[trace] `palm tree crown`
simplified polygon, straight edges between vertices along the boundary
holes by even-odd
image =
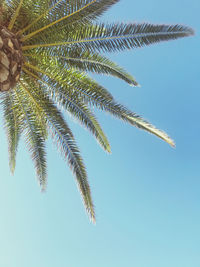
[[[174,143],[167,134],[155,127],[132,111],[115,101],[112,95],[103,87],[88,76],[85,72],[93,72],[111,75],[121,79],[133,86],[139,85],[135,79],[123,69],[103,55],[102,52],[120,51],[140,47],[154,43],[192,35],[194,31],[189,27],[178,25],[154,25],[146,23],[138,24],[115,23],[115,24],[98,23],[97,20],[106,10],[120,0],[5,0],[1,0],[0,7],[0,89],[8,140],[10,169],[14,173],[18,143],[20,138],[24,137],[35,166],[37,176],[42,189],[45,189],[47,180],[45,142],[49,134],[55,142],[63,156],[67,161],[75,177],[86,208],[92,220],[95,221],[95,213],[86,171],[73,135],[61,112],[60,107],[67,111],[92,133],[104,150],[110,153],[111,149],[108,141],[91,108],[96,107],[132,125],[149,132],[157,136],[174,147]]]

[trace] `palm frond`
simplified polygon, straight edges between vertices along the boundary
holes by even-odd
[[[155,127],[148,122],[144,120],[136,114],[130,111],[125,107],[115,102],[112,96],[107,96],[103,94],[99,94],[98,89],[93,90],[93,94],[90,94],[83,92],[82,87],[84,83],[80,84],[78,77],[77,72],[73,73],[70,70],[70,73],[66,70],[62,68],[53,68],[51,66],[53,59],[48,61],[48,65],[42,62],[43,64],[43,69],[45,66],[45,72],[38,69],[28,63],[24,65],[35,70],[43,73],[48,78],[50,78],[51,82],[55,81],[58,87],[66,87],[66,92],[70,94],[70,98],[75,102],[82,102],[86,104],[89,104],[107,112],[108,112],[118,118],[131,124],[132,125],[144,130],[157,136],[165,141],[174,147],[174,142],[167,134],[160,130]],[[68,88],[69,84],[68,83],[70,79],[70,92]],[[62,77],[68,77],[67,81]],[[74,89],[75,93],[72,93],[72,88]],[[84,81],[83,75],[81,81]],[[59,63],[55,66],[59,67]]]
[[[111,101],[106,101],[108,100],[103,101],[93,100],[90,104],[95,106],[101,110],[105,111],[109,113],[115,117],[128,123],[138,128],[146,131],[157,136],[169,144],[174,147],[175,145],[174,141],[163,131],[158,129],[150,123],[142,118],[142,117],[131,111],[124,106],[120,104],[113,100]],[[79,101],[83,101],[84,103],[84,99],[79,99]]]
[[[21,82],[19,87],[14,89],[17,98],[21,109],[21,116],[23,116],[24,124],[24,134],[27,146],[30,153],[35,166],[36,172],[40,186],[41,186],[42,190],[45,190],[46,186],[47,179],[46,166],[45,141],[42,135],[40,127],[37,122],[37,118],[33,112],[28,104],[29,102],[29,97],[27,97],[26,92],[26,86],[22,83]]]
[[[75,176],[79,190],[82,196],[84,205],[92,221],[95,222],[95,215],[94,206],[92,202],[91,194],[86,171],[83,162],[82,158],[80,157],[80,153],[75,143],[74,138],[70,130],[67,126],[65,122],[65,124],[60,124],[58,120],[54,120],[54,118],[49,118],[49,128],[52,134],[52,137],[55,142],[57,146],[59,146],[61,152],[64,157],[64,158],[68,160],[68,163],[72,171]]]
[[[48,15],[47,17],[48,13],[49,13],[57,6],[62,2],[63,2],[63,0],[59,0],[57,3],[53,3],[53,6],[52,6],[46,10],[43,10],[45,11],[41,14],[37,14],[39,15],[25,27],[21,29],[17,32],[18,35],[22,35],[25,32],[31,28],[40,20],[40,28],[42,23],[41,19],[42,20],[43,18],[45,24],[47,21]],[[41,11],[41,5],[39,5],[40,9]],[[47,3],[45,2],[43,1],[43,3]],[[60,7],[59,5],[59,9],[60,11]],[[65,6],[67,5],[65,4],[64,4]]]
[[[4,123],[6,129],[8,142],[8,146],[9,162],[11,172],[14,174],[14,172],[16,164],[16,157],[18,145],[22,129],[21,121],[18,113],[16,110],[17,108],[16,103],[17,105],[13,92],[7,92],[9,93],[5,94],[2,102],[4,113],[4,118],[5,122]]]
[[[67,3],[63,2],[58,2],[59,5],[55,4],[53,7],[54,8],[54,12],[52,12],[52,7],[48,10],[51,11],[51,18],[53,18],[57,12],[59,12],[60,18],[48,24],[46,20],[45,22],[46,22],[45,26],[42,27],[28,34],[22,38],[22,41],[25,41],[31,38],[37,34],[59,23],[59,26],[62,27],[63,25],[68,28],[71,27],[71,24],[83,22],[85,24],[95,19],[101,15],[110,7],[114,4],[118,2],[120,0],[75,0],[71,1],[67,1]],[[63,9],[63,5],[66,9],[66,15],[65,12],[62,15],[61,13]],[[64,24],[60,23],[64,21]]]
[[[42,188],[46,187],[47,179],[45,142],[50,134],[58,149],[71,168],[80,191],[86,209],[92,221],[95,221],[95,212],[85,166],[74,137],[67,123],[60,110],[64,110],[75,119],[93,135],[105,151],[111,151],[109,142],[93,112],[96,108],[106,112],[113,116],[138,128],[155,135],[174,147],[174,142],[166,133],[158,129],[140,116],[115,100],[108,90],[88,76],[87,72],[110,75],[119,78],[133,86],[138,86],[137,82],[129,73],[100,53],[105,52],[114,52],[146,46],[158,42],[172,40],[192,35],[194,31],[189,27],[181,25],[158,25],[147,23],[118,23],[108,24],[95,22],[99,17],[113,5],[119,2],[119,0],[6,0],[0,0],[0,66],[0,91],[9,90],[5,92],[1,92],[4,117],[4,123],[7,133],[10,169],[14,173],[19,138],[23,135],[35,167],[37,177]]]
[[[101,74],[105,74],[114,76],[123,80],[132,86],[138,86],[138,84],[134,77],[128,73],[121,67],[120,67],[115,63],[108,59],[106,57],[96,53],[90,53],[89,51],[83,52],[79,49],[72,49],[74,50],[69,49],[68,51],[64,51],[60,53],[58,50],[55,56],[50,54],[49,56],[48,51],[38,52],[37,54],[33,53],[29,54],[24,54],[24,56],[35,57],[37,57],[41,59],[41,57],[45,57],[50,60],[51,58],[55,58],[60,61],[58,63],[62,64],[68,68],[75,68],[81,71],[86,71]]]
[[[18,16],[24,0],[20,0],[19,4],[14,14],[13,15],[12,19],[11,19],[9,24],[8,27],[9,30],[12,30],[14,24],[17,18],[17,16]]]
[[[42,76],[55,82],[55,84],[62,85],[67,89],[68,95],[70,98],[73,94],[75,96],[80,95],[86,99],[103,99],[112,100],[113,98],[111,94],[103,87],[82,73],[79,73],[79,72],[72,69],[66,69],[61,65],[59,68],[59,62],[54,69],[52,63],[56,61],[52,59],[53,60],[49,60],[48,65],[44,63],[39,68],[27,62],[25,62],[24,66],[38,73],[44,75]]]
[[[146,23],[140,24],[122,24],[98,25],[90,27],[83,27],[75,33],[73,34],[72,39],[70,36],[66,37],[67,41],[65,42],[46,43],[42,44],[26,45],[23,48],[24,51],[36,48],[43,47],[65,46],[76,47],[80,47],[85,50],[96,51],[110,52],[121,51],[127,49],[136,48],[155,43],[162,41],[166,41],[188,36],[193,35],[194,31],[190,28],[185,26],[179,25],[155,25]]]
[[[87,175],[84,164],[77,146],[73,135],[62,115],[56,107],[48,97],[36,86],[32,92],[26,88],[30,98],[37,104],[38,108],[46,117],[47,122],[49,131],[51,132],[52,138],[55,142],[64,158],[67,160],[70,167],[75,176],[80,192],[82,196],[85,207],[89,214],[92,221],[95,221],[95,217],[94,206],[92,202],[91,194],[89,185]],[[26,80],[28,79],[31,84],[30,78],[26,75]]]
[[[24,67],[23,68],[23,69],[28,75],[33,77],[35,80],[40,81],[43,86],[46,87],[46,92],[51,96],[52,100],[56,102],[69,112],[71,116],[75,118],[87,129],[93,134],[100,145],[109,153],[111,153],[111,150],[109,142],[102,129],[94,115],[83,103],[72,101],[68,95],[68,91],[66,91],[60,84],[59,88],[56,83],[52,83],[50,80],[48,84],[48,82],[41,79],[33,73],[28,70]]]

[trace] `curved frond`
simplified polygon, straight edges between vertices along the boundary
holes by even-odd
[[[51,68],[51,63],[54,61],[49,61],[48,67],[46,64],[46,71],[44,72],[34,67],[28,63],[24,63],[27,67],[39,72],[43,73],[46,77],[50,78],[51,82],[56,82],[57,86],[61,86],[66,87],[66,92],[70,93],[70,98],[75,102],[83,102],[97,107],[102,110],[106,111],[118,118],[123,120],[137,127],[153,134],[157,136],[165,141],[174,147],[174,142],[169,138],[167,134],[160,130],[159,130],[136,114],[130,111],[123,106],[115,102],[112,96],[110,97],[104,96],[106,95],[99,94],[98,90],[93,90],[93,94],[86,94],[82,92],[82,88],[81,83],[79,86],[79,81],[75,75],[76,79],[74,79],[73,75],[71,76],[72,73],[68,73],[68,71],[64,69]],[[68,83],[70,79],[70,92],[68,89]],[[62,77],[68,77],[67,81]],[[73,88],[75,93],[71,93]],[[77,75],[77,73],[74,74]],[[56,70],[56,75],[55,73]],[[83,76],[82,79],[83,81]]]
[[[78,23],[82,23],[86,24],[92,20],[96,19],[98,17],[104,13],[108,8],[119,1],[120,0],[74,0],[72,1],[67,1],[66,4],[64,0],[64,2],[59,1],[59,5],[55,4],[54,7],[55,7],[51,13],[51,17],[54,17],[57,13],[58,11],[61,16],[59,19],[55,20],[48,24],[48,23],[44,26],[28,34],[22,38],[22,41],[25,41],[31,38],[37,34],[42,32],[49,28],[50,28],[59,23],[59,26],[62,27],[63,25],[68,28],[70,28],[72,24]],[[63,3],[66,10],[66,15],[65,12],[62,15],[61,13],[63,9]],[[49,9],[52,11],[52,8]],[[64,22],[64,24],[62,23],[60,22]]]
[[[76,101],[76,102],[71,100],[68,94],[68,91],[63,87],[62,86],[52,82],[52,81],[47,82],[41,79],[33,73],[29,71],[25,68],[23,68],[24,71],[35,79],[41,82],[41,83],[45,88],[46,86],[46,91],[51,95],[52,99],[60,105],[69,112],[71,116],[75,118],[87,129],[93,134],[100,145],[109,153],[111,153],[111,150],[109,142],[102,129],[95,117],[93,113],[87,108],[87,106],[80,102]]]
[[[117,103],[113,100],[113,101],[101,101],[95,100],[97,101],[92,101],[91,105],[95,105],[98,108],[109,113],[115,117],[129,123],[130,124],[138,128],[146,131],[157,136],[172,146],[176,146],[173,140],[164,132],[163,131],[158,129],[150,123],[142,118],[142,117],[131,111],[122,105]],[[84,99],[81,100],[84,101]]]
[[[44,51],[40,53],[39,50],[37,54],[32,53],[30,54],[24,54],[25,56],[34,57],[32,58],[37,57],[41,59],[41,57],[45,57],[48,59],[55,58],[60,61],[59,62],[59,63],[67,66],[67,68],[75,68],[81,71],[85,71],[92,72],[100,74],[105,74],[114,76],[123,80],[132,86],[139,86],[137,82],[134,78],[133,76],[126,72],[123,68],[118,66],[118,65],[107,58],[106,57],[96,53],[92,53],[88,51],[84,52],[80,51],[80,49],[76,50],[77,49],[68,49],[70,50],[66,51],[60,55],[58,51],[57,52],[55,56],[51,55]]]
[[[82,196],[85,207],[89,214],[92,221],[95,221],[95,215],[94,206],[92,201],[90,189],[88,181],[87,175],[84,164],[72,133],[62,115],[48,97],[44,95],[44,93],[36,86],[33,91],[30,92],[28,88],[26,88],[26,92],[28,93],[30,98],[37,104],[38,108],[46,117],[49,131],[50,130],[52,137],[64,158],[66,159],[72,171],[75,176],[80,192]],[[27,81],[28,77],[25,78]],[[30,84],[32,82],[29,80]]]
[[[75,143],[74,138],[70,130],[66,124],[61,121],[56,120],[53,118],[49,119],[49,128],[52,134],[52,137],[65,159],[67,159],[69,165],[72,171],[75,176],[79,190],[82,196],[84,205],[92,221],[95,222],[95,215],[94,206],[92,202],[91,194],[86,172],[84,164],[79,151]]]
[[[42,74],[44,79],[48,78],[58,84],[65,86],[69,96],[76,95],[80,95],[84,97],[85,97],[85,99],[91,98],[90,99],[96,98],[94,99],[99,99],[103,98],[112,100],[113,98],[111,94],[103,87],[101,86],[96,82],[88,77],[83,73],[79,73],[79,72],[72,69],[65,69],[61,64],[59,68],[59,62],[55,60],[52,59],[48,61],[48,65],[44,62],[40,67],[42,68],[39,68],[27,62],[24,63],[25,67],[35,71],[41,75]],[[55,63],[56,62],[57,62],[56,67],[53,67]]]
[[[108,24],[95,22],[99,17],[113,5],[119,2],[118,0],[0,0],[0,90],[2,94],[1,103],[3,107],[4,123],[7,132],[10,169],[14,172],[16,161],[16,157],[19,140],[23,133],[27,146],[34,164],[38,180],[43,190],[46,186],[47,180],[45,142],[50,134],[64,158],[68,163],[74,175],[86,209],[92,221],[95,221],[95,212],[85,167],[74,137],[60,109],[65,111],[89,131],[96,139],[103,149],[110,153],[111,149],[108,140],[96,118],[93,111],[97,108],[110,114],[115,117],[136,127],[155,135],[174,147],[174,142],[166,133],[158,129],[150,123],[123,105],[117,102],[109,91],[86,74],[89,72],[110,75],[121,79],[132,86],[138,86],[137,81],[129,73],[100,53],[105,52],[114,52],[141,47],[155,43],[193,35],[194,31],[189,27],[181,25],[158,25],[147,23],[120,23]]]
[[[25,86],[22,82],[21,84],[22,85],[15,89],[14,88],[16,96],[18,99],[19,105],[21,109],[21,116],[23,116],[24,124],[24,128],[23,130],[26,142],[27,145],[33,161],[35,166],[37,176],[42,190],[45,190],[47,181],[46,164],[45,141],[45,140],[42,135],[42,132],[37,122],[37,118],[33,112],[32,111],[28,103],[29,103],[29,96],[28,98],[25,92]]]
[[[44,65],[47,72],[42,72],[46,77],[50,78],[51,82],[55,81],[55,85],[66,88],[66,93],[70,93],[70,99],[75,102],[81,102],[95,106],[100,109],[110,113],[116,117],[125,121],[137,127],[153,134],[157,136],[165,141],[174,147],[174,142],[170,139],[168,135],[162,131],[158,129],[146,121],[136,114],[130,111],[122,105],[115,102],[112,96],[111,97],[103,94],[99,94],[98,89],[93,87],[93,94],[84,93],[82,90],[84,84],[79,84],[77,73],[73,74],[62,68],[51,68],[51,66],[53,59],[48,62],[48,66]],[[26,66],[34,70],[39,71],[41,70],[34,68],[31,64],[25,63]],[[68,89],[68,83],[70,79],[70,92]],[[63,77],[68,77],[67,82]],[[71,94],[72,88],[74,89],[74,93]],[[60,65],[56,63],[57,67]],[[75,75],[76,79],[72,76]],[[81,80],[83,81],[83,75]]]

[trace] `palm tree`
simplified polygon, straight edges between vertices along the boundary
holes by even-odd
[[[133,86],[139,85],[132,76],[115,63],[105,57],[101,52],[111,52],[140,47],[154,43],[192,35],[194,31],[189,27],[178,25],[154,25],[146,23],[138,24],[127,24],[123,23],[109,24],[95,22],[106,10],[120,0],[5,0],[1,0],[0,9],[0,80],[1,102],[3,109],[8,141],[9,160],[10,168],[13,174],[15,168],[17,148],[20,137],[24,137],[35,166],[37,176],[42,189],[45,189],[47,180],[45,142],[49,134],[68,163],[75,177],[86,208],[92,221],[95,221],[95,213],[86,171],[73,135],[60,111],[60,107],[67,111],[77,120],[92,133],[104,150],[110,153],[111,151],[109,143],[91,108],[96,107],[107,112],[120,119],[157,136],[174,147],[174,143],[167,134],[155,127],[132,111],[115,101],[112,95],[104,88],[88,76],[85,72],[92,72],[111,75],[121,79]]]

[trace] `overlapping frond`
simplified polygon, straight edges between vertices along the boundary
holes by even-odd
[[[19,102],[16,103],[15,95],[14,95],[13,91],[6,94],[4,95],[2,103],[4,112],[4,120],[5,120],[4,124],[6,129],[8,142],[8,146],[9,162],[11,172],[14,174],[14,172],[16,164],[16,157],[20,136],[22,129],[23,124],[21,123],[21,119],[19,115],[19,112],[17,112],[18,107],[16,106]]]
[[[45,142],[50,134],[64,158],[68,163],[74,175],[83,199],[83,202],[91,220],[95,221],[95,213],[86,170],[74,137],[61,112],[60,106],[82,125],[91,132],[98,142],[107,152],[111,151],[109,142],[94,114],[92,109],[97,108],[108,113],[121,120],[157,136],[174,147],[174,142],[166,133],[158,129],[143,118],[116,101],[109,91],[88,76],[85,72],[92,72],[114,76],[123,80],[133,86],[138,86],[137,82],[129,73],[100,53],[122,51],[128,49],[137,48],[163,41],[171,40],[195,34],[191,28],[181,25],[157,25],[146,23],[117,23],[113,24],[97,23],[96,20],[108,9],[120,0],[0,0],[0,49],[1,55],[0,68],[3,62],[3,75],[0,80],[0,90],[6,90],[7,81],[12,88],[9,92],[3,93],[2,102],[4,115],[5,127],[7,132],[10,168],[14,172],[16,161],[16,155],[20,136],[23,135],[35,166],[36,172],[40,185],[45,189],[47,181]],[[16,61],[20,53],[22,61]],[[15,79],[13,83],[9,83],[11,79]],[[17,50],[12,48],[17,46]]]
[[[41,74],[45,77],[61,85],[65,86],[67,92],[70,97],[73,95],[77,96],[79,95],[83,97],[87,100],[88,98],[91,99],[108,99],[112,100],[113,98],[111,94],[103,87],[93,80],[85,75],[84,73],[79,73],[79,72],[72,69],[59,68],[59,62],[56,60],[52,59],[47,63],[43,63],[39,68],[30,63],[26,62],[24,63],[25,67],[26,67]],[[54,68],[53,62],[54,62],[57,61],[58,63]]]
[[[79,55],[75,54],[70,54],[70,53],[63,57],[64,56],[57,56],[61,63],[65,63],[70,67],[76,68],[82,71],[94,72],[95,73],[111,75],[123,80],[129,84],[133,86],[138,86],[138,84],[134,77],[128,73],[121,67],[120,67],[115,63],[108,59],[106,57],[96,53],[89,53],[88,51]]]
[[[8,29],[11,30],[12,30],[13,27],[20,12],[20,10],[24,1],[25,0],[20,0],[18,5],[17,8],[13,14],[13,15],[8,25]]]
[[[122,105],[117,103],[116,102],[111,95],[101,94],[98,87],[93,88],[92,95],[90,91],[86,93],[86,92],[81,89],[85,86],[84,79],[82,75],[82,79],[78,79],[80,73],[74,72],[70,69],[70,71],[60,66],[59,63],[55,64],[56,58],[51,58],[48,62],[48,66],[43,60],[43,66],[39,69],[34,67],[29,63],[24,63],[27,67],[39,72],[46,76],[47,79],[50,79],[50,82],[61,88],[65,88],[66,94],[70,95],[70,99],[75,103],[80,103],[82,102],[96,107],[109,113],[118,118],[131,124],[132,125],[151,133],[154,134],[168,143],[174,147],[174,143],[167,134],[160,130],[155,127],[148,122],[144,120],[136,114],[130,111]],[[89,78],[85,78],[88,82],[89,82]],[[69,80],[70,82],[70,92],[69,89]],[[45,68],[45,71],[41,70]],[[66,81],[65,77],[68,77]],[[104,89],[103,92],[107,92]]]
[[[42,79],[24,67],[23,69],[28,75],[32,77],[36,80],[40,82],[43,87],[46,88],[46,91],[51,97],[54,102],[59,103],[63,108],[69,112],[71,116],[75,118],[86,128],[94,135],[98,142],[105,150],[106,151],[110,153],[111,151],[110,145],[109,142],[102,129],[95,117],[93,113],[87,108],[87,106],[80,102],[71,100],[68,93],[68,91],[61,85],[60,85],[54,81],[47,78],[46,79]]]
[[[59,63],[62,64],[68,68],[75,68],[81,71],[85,71],[114,76],[123,80],[129,84],[133,86],[138,86],[138,84],[134,77],[128,73],[121,67],[104,56],[101,55],[96,53],[92,53],[88,51],[84,52],[79,49],[69,49],[66,51],[58,51],[54,53],[48,53],[48,49],[47,51],[39,51],[36,53],[24,54],[25,56],[32,57],[42,58],[46,57],[46,60],[53,58],[59,60]]]
[[[52,21],[50,22],[45,12],[43,17],[40,18],[44,20],[44,24],[43,28],[40,23],[40,28],[36,30],[31,32],[25,36],[24,36],[22,40],[25,41],[42,32],[59,24],[59,27],[65,26],[71,33],[70,27],[74,29],[74,23],[78,24],[78,29],[80,26],[80,24],[86,24],[97,18],[101,15],[110,7],[114,4],[120,0],[70,0],[66,1],[59,1],[53,7],[46,11],[51,14],[50,18]],[[37,23],[37,18],[36,21]]]
[[[23,120],[23,131],[26,143],[32,159],[34,163],[39,183],[43,191],[44,189],[45,191],[47,181],[46,162],[45,144],[45,140],[42,134],[42,131],[38,122],[36,114],[32,111],[31,107],[29,104],[30,98],[28,94],[27,96],[26,90],[26,86],[22,81],[18,87],[14,89],[17,100],[18,100],[18,104],[20,108],[18,111],[20,113],[19,116],[21,116]]]
[[[60,114],[60,118],[58,121],[58,117],[54,118],[50,117],[48,121],[49,123],[49,129],[51,130],[52,136],[53,139],[58,146],[65,159],[67,159],[69,165],[71,169],[75,176],[79,190],[82,196],[85,207],[90,216],[91,220],[95,222],[95,215],[94,206],[92,201],[90,189],[88,181],[87,175],[84,164],[77,146],[76,145],[72,133],[66,124],[62,119],[61,121],[61,116]]]
[[[128,123],[136,127],[155,135],[163,140],[172,146],[175,146],[174,141],[164,132],[158,129],[150,123],[142,118],[142,117],[131,111],[129,109],[113,100],[101,100],[101,102],[93,99],[90,103],[90,104],[95,106],[100,109],[109,113],[115,117]],[[84,101],[85,100],[80,98],[79,101]],[[85,102],[88,103],[88,102],[89,101]]]
[[[30,100],[34,101],[40,111],[45,117],[47,122],[48,128],[51,133],[51,135],[57,146],[60,150],[63,156],[67,161],[71,169],[74,174],[81,194],[83,199],[84,204],[92,220],[95,221],[95,216],[94,207],[92,201],[90,189],[88,181],[87,175],[84,164],[77,146],[73,135],[62,115],[56,107],[48,97],[48,96],[43,93],[42,90],[39,90],[39,85],[34,87],[34,90],[30,91],[27,87],[26,89]],[[31,84],[30,78],[26,77],[29,81]]]

